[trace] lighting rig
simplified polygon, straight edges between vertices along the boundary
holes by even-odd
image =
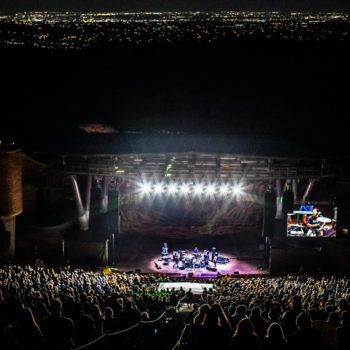
[[[225,197],[240,197],[244,195],[244,189],[243,185],[239,183],[231,184],[224,183],[222,184],[211,183],[191,182],[173,182],[169,183],[163,182],[143,182],[138,184],[137,189],[138,192],[143,195],[155,196],[160,195],[167,196],[182,196],[205,197],[212,197],[216,196]]]

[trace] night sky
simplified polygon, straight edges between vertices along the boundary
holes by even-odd
[[[242,137],[287,140],[300,146],[305,143],[307,149],[316,149],[320,147],[328,152],[337,144],[343,151],[348,132],[342,121],[348,102],[348,93],[341,83],[349,79],[348,63],[350,58],[345,48],[334,45],[292,45],[286,41],[284,46],[264,43],[253,45],[243,44],[232,49],[200,50],[171,49],[154,51],[110,51],[100,50],[77,53],[46,51],[8,51],[3,53],[4,79],[8,83],[2,85],[2,108],[7,111],[7,133],[20,142],[36,143],[40,141],[43,147],[50,144],[69,146],[69,140],[76,140],[82,132],[79,126],[88,123],[102,123],[122,132],[135,131],[158,134],[164,130],[189,134],[222,134]]]
[[[15,11],[48,10],[63,10],[86,11],[102,10],[107,11],[131,10],[135,11],[152,10],[223,10],[227,9],[240,10],[279,10],[286,11],[295,10],[332,11],[350,11],[350,2],[347,0],[253,0],[2,0],[0,3],[0,11],[10,12]]]

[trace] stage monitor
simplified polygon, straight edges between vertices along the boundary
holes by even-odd
[[[320,207],[315,205],[301,206],[296,210],[287,214],[287,237],[300,238],[332,238],[336,237],[337,211],[337,207],[333,206],[324,206]]]

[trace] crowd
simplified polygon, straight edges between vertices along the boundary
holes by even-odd
[[[179,300],[184,297],[193,307],[181,343],[189,349],[211,350],[219,346],[221,350],[230,349],[311,349],[337,349],[341,350],[350,348],[350,278],[342,276],[327,276],[315,277],[303,275],[288,275],[277,277],[263,277],[241,278],[225,276],[210,281],[214,285],[214,289],[204,290],[200,298],[195,299],[190,292],[185,294],[183,290],[158,290],[158,281],[181,281],[185,278],[173,278],[159,274],[115,273],[108,271],[94,272],[67,268],[53,269],[11,266],[0,269],[0,332],[2,348],[19,350],[32,349],[73,349],[86,344],[104,334],[110,334],[133,326],[143,321],[156,319],[168,306],[176,306]],[[136,338],[131,331],[126,333],[132,339]],[[164,345],[164,349],[171,348],[172,344]]]
[[[216,347],[220,338],[220,349],[267,349],[350,349],[350,281],[348,277],[319,277],[289,275],[280,277],[268,277],[241,279],[225,278],[218,280],[216,291],[204,291],[200,302],[194,305],[194,309],[190,317],[188,331],[186,336],[190,349],[197,350],[212,349]]]
[[[52,269],[13,266],[0,269],[0,325],[1,347],[5,349],[56,349],[62,350],[75,348],[88,343],[104,334],[126,329],[133,326],[141,321],[154,320],[169,306],[176,306],[178,301],[183,295],[183,291],[158,291],[158,276],[154,275],[97,272],[85,271],[78,269],[63,268],[58,270]]]

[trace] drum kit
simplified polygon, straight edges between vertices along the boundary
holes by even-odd
[[[288,232],[290,236],[297,236],[295,237],[303,236],[305,235],[304,228],[304,226],[299,224],[293,224],[289,226],[289,232]]]
[[[173,251],[172,258],[167,255],[168,251],[167,246],[165,243],[162,249],[162,257],[158,261],[163,261],[163,265],[167,265],[171,262],[174,263],[173,267],[182,270],[186,268],[211,268],[210,264],[214,265],[217,263],[225,264],[229,262],[228,258],[219,255],[213,247],[211,260],[210,257],[209,250],[204,250],[203,254],[200,254],[197,249],[192,253],[188,250],[181,250]]]
[[[175,268],[183,269],[186,268],[198,268],[205,267],[206,262],[205,257],[198,253],[192,253],[192,254],[187,250],[181,250],[179,251],[174,251],[172,261],[175,262],[174,267]]]
[[[306,228],[305,225],[295,224],[290,224],[288,227],[288,234],[289,236],[300,237],[306,236],[310,237],[312,236],[316,236],[316,234],[313,235],[313,234],[306,232]],[[320,226],[317,230],[317,231],[322,233],[326,230],[325,225],[331,223],[332,219],[325,217],[318,217],[316,222],[320,224]]]
[[[331,223],[332,220],[330,218],[324,217],[318,217],[317,220],[317,222],[322,223],[323,226],[328,223]]]

